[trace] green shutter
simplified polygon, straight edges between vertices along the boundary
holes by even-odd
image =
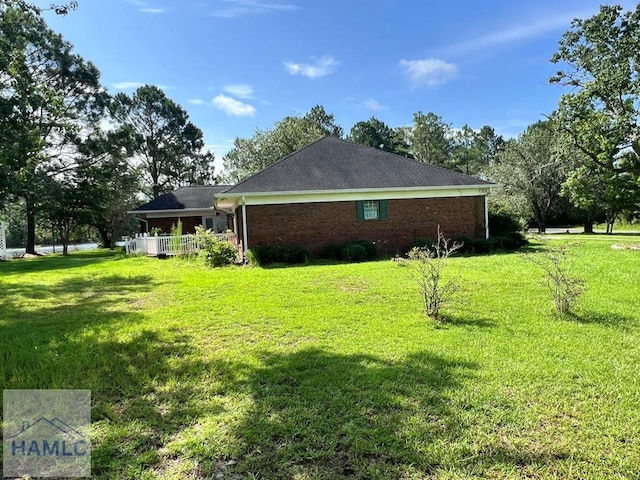
[[[356,213],[357,221],[359,222],[364,221],[364,201],[356,201]]]
[[[387,200],[381,200],[379,201],[379,205],[380,213],[379,211],[380,216],[380,220],[386,220],[388,215]]]

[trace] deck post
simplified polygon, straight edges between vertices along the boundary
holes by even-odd
[[[485,239],[489,239],[490,232],[489,231],[489,222],[488,201],[488,193],[484,195],[484,209],[485,231]]]
[[[6,228],[4,223],[0,222],[0,259],[2,260],[6,260],[8,256],[7,255],[6,231]]]
[[[247,219],[246,210],[246,203],[244,195],[242,198],[242,215],[243,237],[243,255],[248,249],[249,248],[247,239],[248,235]]]

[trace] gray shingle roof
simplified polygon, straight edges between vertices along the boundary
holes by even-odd
[[[203,209],[212,207],[214,195],[228,189],[230,185],[215,185],[213,186],[188,186],[179,188],[173,192],[162,195],[147,203],[136,208],[134,211],[175,210],[194,209]]]
[[[422,163],[405,157],[360,145],[331,136],[325,136],[228,189],[225,193],[238,194],[250,193],[366,189],[487,185],[491,183],[476,178],[439,167]]]

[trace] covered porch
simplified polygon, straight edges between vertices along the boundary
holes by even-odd
[[[200,251],[196,235],[188,234],[180,236],[160,235],[152,235],[144,233],[125,240],[125,245],[126,253],[132,255],[143,255],[163,258],[170,256],[187,255],[196,254]],[[242,246],[235,233],[212,233],[211,236],[223,241],[229,241],[238,248],[241,253]]]

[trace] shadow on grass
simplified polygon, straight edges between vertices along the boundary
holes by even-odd
[[[102,478],[139,478],[145,469],[156,462],[159,449],[170,435],[181,429],[188,420],[198,416],[202,410],[192,407],[198,387],[199,374],[205,370],[203,361],[192,351],[192,338],[166,328],[152,329],[153,323],[148,322],[141,303],[155,283],[150,276],[104,275],[98,277],[70,275],[58,283],[45,287],[23,283],[6,283],[0,298],[0,384],[7,389],[90,389],[92,393],[92,475]]]
[[[83,267],[92,264],[109,261],[114,261],[127,258],[124,253],[105,250],[74,251],[67,256],[63,256],[59,254],[51,254],[30,258],[18,258],[3,262],[0,262],[0,275],[9,274],[40,272]]]
[[[228,388],[239,388],[250,394],[254,405],[234,429],[234,437],[241,439],[233,466],[207,472],[222,479],[258,475],[262,478],[435,478],[443,472],[471,473],[478,470],[476,462],[465,467],[463,460],[473,456],[468,431],[473,428],[467,409],[456,392],[463,384],[474,379],[477,364],[426,352],[417,353],[400,360],[390,360],[367,354],[342,355],[315,348],[310,348],[291,353],[264,353],[262,367],[251,370],[244,381]],[[481,454],[482,468],[504,468],[508,470],[565,456],[563,452],[530,451],[526,448],[513,452],[499,452],[497,447],[486,446],[486,453]]]
[[[398,362],[381,359],[373,355],[341,355],[314,348],[287,354],[264,353],[263,367],[253,371],[243,387],[248,388],[256,404],[236,430],[236,436],[242,438],[245,449],[239,453],[237,473],[247,474],[251,473],[270,478],[344,478],[353,476],[363,478],[377,475],[381,478],[399,478],[404,473],[414,472],[431,473],[437,466],[437,461],[421,449],[431,443],[454,438],[464,430],[464,423],[448,401],[448,393],[477,368],[475,364],[451,360],[429,354],[417,354]]]
[[[443,329],[443,328],[460,326],[461,327],[490,328],[496,327],[496,322],[492,320],[484,318],[469,318],[468,316],[454,315],[446,313],[441,314],[441,322],[433,324],[438,328]]]
[[[573,312],[566,315],[566,318],[582,324],[596,324],[611,327],[619,328],[625,330],[631,330],[633,325],[636,323],[634,319],[615,313],[609,312],[605,313],[589,311],[591,312],[583,312],[577,313]]]

